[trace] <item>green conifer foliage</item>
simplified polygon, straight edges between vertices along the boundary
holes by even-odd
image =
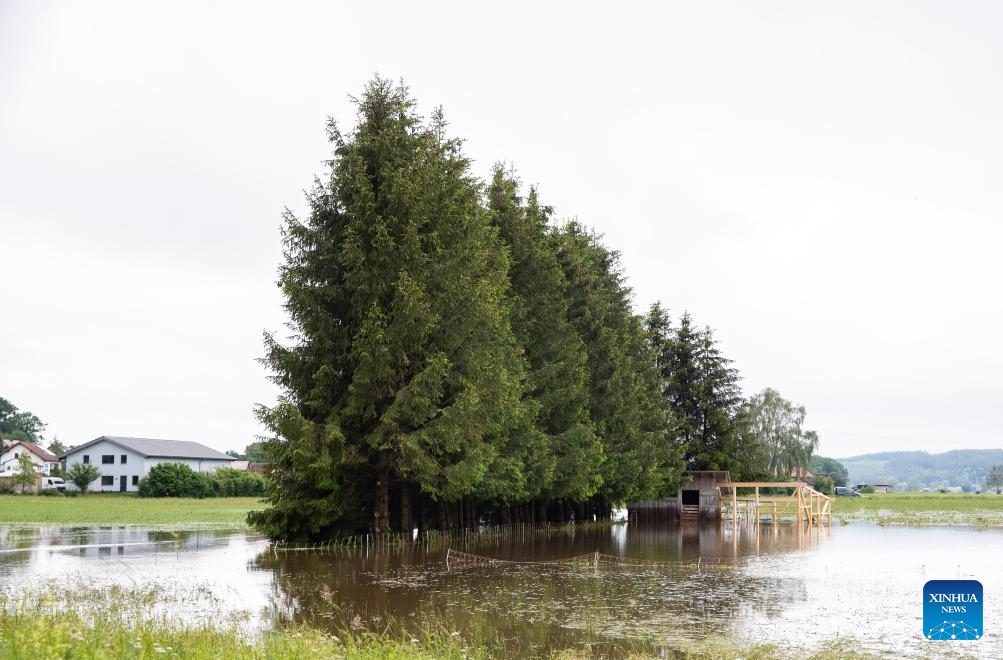
[[[329,126],[335,150],[328,181],[316,185],[310,196],[311,215],[302,222],[287,212],[284,231],[285,259],[279,277],[294,333],[289,346],[268,338],[266,362],[286,394],[276,407],[258,411],[275,435],[268,448],[276,468],[269,509],[251,514],[250,522],[274,538],[313,539],[368,527],[377,532],[411,527],[409,493],[417,491],[440,501],[455,501],[480,489],[489,468],[497,461],[513,429],[530,427],[534,410],[522,397],[526,371],[509,324],[507,255],[481,204],[482,187],[470,174],[458,140],[447,139],[441,111],[426,122],[417,115],[407,89],[377,77],[358,100],[358,124],[348,136]],[[399,498],[402,521],[391,525],[391,497]]]
[[[512,325],[529,365],[529,380],[526,395],[537,406],[536,433],[524,432],[520,445],[532,490],[524,491],[527,496],[581,501],[593,496],[601,482],[600,469],[604,459],[602,446],[594,431],[588,408],[588,375],[585,349],[581,338],[568,319],[567,285],[553,245],[547,238],[549,208],[540,208],[535,190],[531,189],[526,203],[519,197],[519,183],[498,164],[487,192],[490,216],[511,254],[510,280],[512,305]]]
[[[569,318],[584,341],[589,373],[589,411],[607,457],[601,471],[603,482],[600,493],[606,502],[628,502],[658,495],[678,485],[681,471],[678,448],[669,443],[666,408],[660,396],[655,357],[648,344],[642,320],[632,313],[629,288],[624,285],[617,254],[603,247],[596,236],[588,232],[575,222],[570,222],[551,234],[568,284]]]
[[[745,467],[740,454],[742,441],[741,396],[738,372],[721,353],[710,329],[696,330],[690,314],[684,313],[674,329],[667,314],[657,303],[650,309],[646,322],[650,342],[656,353],[663,395],[673,421],[672,434],[682,446],[687,470],[730,470],[736,478],[745,473]]]

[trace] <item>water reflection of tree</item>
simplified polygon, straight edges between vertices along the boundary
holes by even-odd
[[[3,534],[0,538],[0,547],[7,549],[27,549],[38,545],[42,535],[42,528],[34,527],[28,528],[7,528],[3,529]]]
[[[792,599],[806,598],[804,581],[784,575],[754,576],[741,569],[741,559],[758,553],[781,552],[797,544],[795,535],[784,533],[757,539],[744,534],[734,538],[719,527],[708,529],[632,532],[626,546],[620,547],[608,529],[595,534],[536,535],[479,544],[461,544],[463,550],[514,561],[553,560],[593,552],[615,552],[618,547],[632,559],[662,562],[649,570],[594,570],[588,566],[507,564],[475,567],[448,572],[443,561],[444,549],[409,548],[370,554],[345,549],[339,552],[265,551],[254,560],[253,567],[274,572],[273,621],[305,623],[336,632],[344,630],[355,615],[370,629],[385,627],[389,618],[415,631],[423,618],[431,617],[476,638],[477,631],[493,631],[490,637],[508,640],[509,650],[518,655],[564,647],[584,641],[620,640],[623,645],[643,640],[696,639],[710,632],[726,633],[741,616],[778,617]],[[740,561],[698,571],[686,562],[669,568],[664,562],[708,558],[728,559],[736,556]]]
[[[78,526],[65,528],[61,529],[61,535],[63,539],[63,545],[86,545],[92,543],[95,535],[95,530],[91,527]]]
[[[179,549],[185,546],[190,539],[197,533],[193,531],[175,530],[152,530],[147,532],[147,539],[150,543],[161,544],[165,544]]]

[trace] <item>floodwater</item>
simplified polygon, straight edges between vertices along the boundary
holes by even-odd
[[[192,624],[221,623],[243,626],[249,633],[290,623],[305,623],[338,632],[352,624],[382,631],[389,619],[409,623],[431,613],[455,630],[497,630],[512,656],[530,656],[589,642],[612,654],[625,648],[659,649],[710,637],[776,645],[796,658],[836,640],[852,641],[854,647],[898,657],[1003,657],[1003,550],[1003,530],[960,527],[886,527],[853,522],[848,526],[806,530],[791,526],[698,526],[643,528],[620,525],[571,531],[520,529],[504,534],[491,532],[442,544],[391,549],[277,550],[260,537],[245,531],[162,531],[125,527],[84,527],[0,528],[0,589],[13,594],[80,583],[154,590],[165,597],[159,606]],[[978,579],[984,584],[984,637],[974,642],[932,642],[922,636],[922,589],[930,579]]]

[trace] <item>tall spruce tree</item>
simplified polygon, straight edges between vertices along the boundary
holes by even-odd
[[[528,428],[534,411],[522,398],[526,370],[509,324],[507,256],[481,205],[482,186],[472,177],[458,140],[447,138],[441,111],[426,122],[419,117],[406,88],[377,77],[357,101],[358,122],[354,132],[344,136],[332,122],[328,131],[335,148],[329,179],[309,194],[310,216],[303,222],[287,212],[280,280],[293,333],[289,346],[269,337],[265,361],[285,394],[276,407],[259,409],[260,418],[275,434],[268,447],[275,469],[268,509],[250,514],[250,522],[272,538],[313,539],[368,528],[381,533],[391,529],[391,496],[400,502],[397,527],[411,529],[411,494],[422,493],[438,501],[453,501],[477,491],[513,429]],[[515,462],[508,470],[518,473],[522,466]]]
[[[569,317],[584,341],[589,372],[589,410],[606,455],[602,470],[603,484],[599,492],[605,503],[634,501],[671,491],[681,482],[681,462],[678,448],[669,443],[667,409],[661,399],[655,357],[648,344],[642,320],[632,313],[630,289],[625,286],[618,255],[602,246],[597,237],[574,221],[551,233],[568,285]]]
[[[673,327],[667,312],[657,302],[650,309],[646,319],[649,341],[656,352],[663,396],[673,419],[672,436],[682,445],[687,470],[730,470],[735,477],[745,474],[746,469],[741,454],[743,424],[741,418],[741,397],[738,372],[721,353],[710,329],[699,330],[694,327],[692,317],[687,313],[683,314],[677,326]]]
[[[513,176],[497,164],[487,193],[491,220],[508,246],[511,256],[510,278],[513,317],[512,324],[519,343],[523,346],[530,370],[526,396],[538,406],[536,426],[544,435],[544,442],[522,443],[537,450],[523,452],[534,492],[526,492],[528,496],[579,501],[592,497],[601,483],[600,469],[603,461],[603,450],[589,416],[588,377],[585,349],[581,338],[568,319],[567,284],[552,244],[546,239],[550,209],[539,206],[535,189],[531,189],[526,203],[519,197],[519,184]]]

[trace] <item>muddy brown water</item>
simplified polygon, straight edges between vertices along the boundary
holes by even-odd
[[[805,531],[793,526],[742,526],[734,533],[728,526],[634,527],[627,525],[571,530],[515,529],[503,534],[491,532],[446,544],[416,545],[393,549],[277,550],[260,537],[245,531],[162,531],[125,527],[0,528],[0,588],[14,595],[29,590],[58,592],[72,584],[150,589],[166,597],[157,607],[192,624],[228,622],[253,632],[294,623],[304,623],[337,633],[352,625],[380,632],[393,620],[417,629],[427,614],[464,635],[478,629],[499,636],[512,656],[532,656],[589,643],[614,656],[633,648],[655,652],[711,637],[746,643],[773,643],[795,658],[839,640],[852,642],[853,647],[899,657],[1003,657],[1003,530],[956,527],[882,527],[864,523]],[[985,590],[985,636],[973,642],[930,642],[922,637],[922,588],[929,579],[979,579]],[[473,563],[459,552],[482,558]]]

